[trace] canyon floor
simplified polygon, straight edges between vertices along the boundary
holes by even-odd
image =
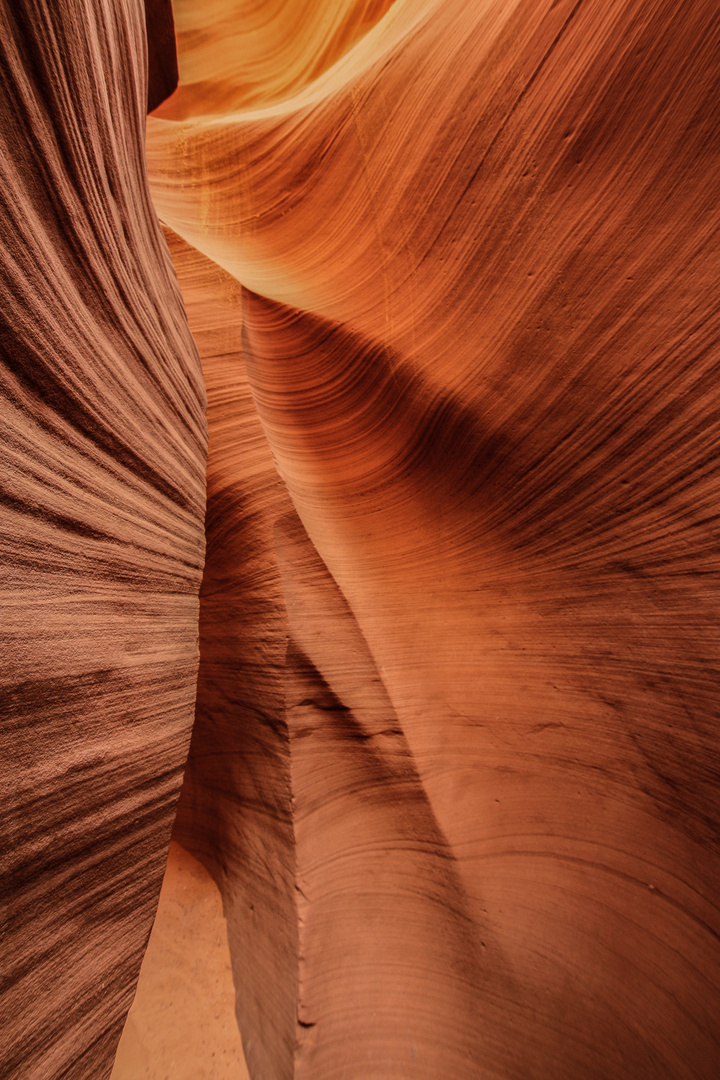
[[[172,842],[157,913],[134,1000],[119,1045],[111,1080],[249,1080],[234,1012],[234,994],[228,945],[220,893],[202,865],[179,845]]]

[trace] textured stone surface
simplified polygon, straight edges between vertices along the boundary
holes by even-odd
[[[296,1030],[298,947],[292,796],[288,734],[285,718],[284,666],[287,643],[287,622],[273,540],[274,521],[292,511],[292,503],[278,475],[253,402],[242,351],[241,287],[228,274],[169,233],[168,238],[184,293],[189,323],[201,354],[208,398],[209,449],[207,477],[207,558],[200,599],[200,664],[195,725],[176,824],[176,838],[210,868],[223,892],[247,1059],[258,1075],[291,1075]]]
[[[203,366],[208,401],[207,558],[200,597],[198,707],[174,835],[210,869],[223,894],[242,1036],[252,1080],[435,1080],[448,1074],[461,1080],[715,1080],[720,1059],[720,753],[718,749],[718,470],[720,29],[714,0],[398,0],[394,3],[183,3],[176,4],[181,87],[147,123],[148,173]],[[21,477],[10,522],[14,713],[13,858],[28,871],[13,893],[17,997],[10,996],[15,1076],[101,1076],[132,986],[152,914],[193,701],[195,602],[201,556],[203,430],[198,366],[142,175],[142,13],[133,6],[44,7],[39,60],[10,56],[5,136],[8,338],[20,362],[6,384]],[[2,42],[24,41],[24,24],[6,8]],[[116,19],[130,30],[105,48]]]
[[[143,12],[138,2],[13,1],[0,5],[0,423],[3,432],[0,532],[3,570],[2,625],[2,1020],[0,1074],[8,1080],[106,1077],[130,1002],[156,906],[192,723],[197,667],[197,598],[202,565],[206,429],[200,365],[186,322],[170,258],[149,197],[144,160],[146,87]]]
[[[278,519],[271,551],[266,500],[255,518],[226,503],[208,532],[234,539],[257,523],[269,561],[264,594],[290,642],[282,673],[286,710],[275,744],[290,769],[298,939],[283,925],[288,980],[297,976],[297,1028],[248,1059],[257,1076],[290,1076],[289,1046],[296,1076],[627,1077],[714,1077],[720,1057],[718,912],[717,581],[718,170],[719,23],[712,2],[399,2],[316,77],[298,61],[280,95],[276,73],[258,60],[253,94],[246,99],[248,58],[216,38],[222,62],[213,70],[213,21],[201,40],[188,7],[178,9],[181,89],[148,124],[148,157],[152,194],[164,223],[242,284],[242,348],[257,411],[295,512]],[[285,763],[271,798],[269,761],[261,783],[233,780],[237,806],[229,813],[233,715],[244,747],[282,713],[257,687],[256,666],[227,660],[227,638],[205,628],[203,662],[209,672],[222,656],[224,696],[208,692],[195,748],[208,824],[216,768],[225,823],[213,856],[227,897],[238,896],[241,838],[254,834],[259,806],[275,806],[271,852],[292,872],[278,828],[288,810]],[[240,1027],[253,1045],[265,1022],[295,1022],[251,963],[239,1004]],[[235,575],[234,610],[258,611],[257,576]],[[266,653],[268,686],[278,686],[276,647]],[[245,467],[227,445],[237,486]],[[224,367],[235,373],[239,344]]]

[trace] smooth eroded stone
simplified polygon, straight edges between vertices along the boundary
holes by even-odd
[[[720,216],[717,105],[720,88],[720,32],[714,0],[615,0],[605,3],[540,0],[399,0],[326,69],[279,92],[261,47],[251,99],[241,100],[250,59],[222,43],[214,16],[203,41],[178,11],[182,106],[148,122],[149,181],[160,215],[174,231],[242,284],[243,351],[258,416],[309,547],[288,561],[278,549],[289,647],[283,670],[298,892],[298,1075],[369,1078],[431,1074],[449,1043],[457,1052],[448,1071],[475,1078],[714,1080],[720,1055],[718,652],[718,428]],[[379,693],[415,779],[404,788],[361,732],[346,692],[347,672]],[[436,942],[421,876],[430,882],[440,850],[450,852],[453,883],[431,888],[450,921],[462,911],[485,947],[465,948],[466,969],[455,964],[455,930]],[[405,815],[394,816],[410,790],[429,867],[402,889]],[[429,1008],[418,1065],[402,1033],[416,1032],[421,993],[432,968],[449,1004]],[[323,629],[315,652],[306,639],[310,617]],[[387,911],[376,915],[374,879],[387,895]],[[339,683],[328,675],[327,651],[336,649]],[[361,645],[350,647],[339,627],[351,626]],[[223,63],[209,69],[214,34]]]
[[[169,1073],[177,1080],[249,1080],[235,1019],[235,997],[225,921],[219,891],[202,865],[176,843],[171,844],[157,911],[134,997],[118,1048],[111,1080],[165,1080]]]
[[[196,717],[174,836],[211,871],[222,892],[237,991],[237,1017],[253,1076],[292,1077],[297,1018],[298,941],[290,747],[285,711],[284,667],[287,644],[287,619],[274,548],[274,523],[293,508],[279,477],[254,404],[246,370],[242,342],[241,287],[228,274],[169,231],[167,237],[185,299],[188,320],[201,356],[208,401],[209,449],[207,475],[207,556],[200,597],[199,632],[200,655]]]

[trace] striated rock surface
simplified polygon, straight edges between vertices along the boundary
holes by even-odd
[[[184,293],[188,320],[201,355],[207,392],[210,436],[207,477],[207,555],[200,600],[200,663],[195,724],[174,836],[210,868],[223,893],[247,1061],[255,1075],[291,1075],[297,1014],[298,942],[292,795],[288,733],[285,717],[284,663],[287,646],[287,621],[273,539],[274,521],[292,511],[292,504],[277,472],[253,402],[242,352],[241,287],[229,275],[171,233],[167,236]]]
[[[142,6],[134,1],[13,0],[0,6],[0,403],[3,446],[0,515],[3,579],[2,612],[2,1017],[0,1073],[5,1080],[107,1077],[132,995],[156,907],[192,724],[197,670],[197,601],[202,566],[206,436],[202,377],[168,253],[148,192],[143,156],[147,82]]]
[[[134,3],[3,7],[3,313],[7,345],[9,628],[11,742],[9,1076],[105,1076],[149,930],[196,697],[196,715],[173,835],[210,869],[223,895],[242,1037],[252,1080],[433,1079],[484,1080],[715,1080],[720,1062],[720,751],[718,747],[718,481],[720,26],[714,0],[418,0],[176,4],[180,88],[147,122],[147,163],[153,202],[164,225],[207,390],[207,553],[197,616],[204,464],[203,387],[177,288],[144,184],[142,126],[146,94],[141,10]],[[174,84],[174,69],[157,31],[158,97]],[[160,7],[146,25],[169,26]]]
[[[210,346],[218,407],[208,415],[228,495],[209,516],[198,721],[181,813],[184,842],[203,852],[223,887],[234,948],[255,951],[239,993],[239,1016],[253,1076],[362,1077],[715,1077],[720,1057],[718,650],[718,95],[720,28],[713,2],[398,1],[358,37],[351,8],[326,6],[328,31],[291,39],[289,26],[302,5],[283,5],[287,39],[272,15],[242,51],[222,27],[250,28],[250,8],[214,4],[202,35],[199,9],[177,5],[181,88],[148,123],[148,163],[154,202],[168,227],[242,286],[242,304],[221,284],[243,342]],[[255,404],[285,491],[249,448],[250,418],[232,434],[228,418],[242,349]],[[296,880],[296,924],[288,922]]]

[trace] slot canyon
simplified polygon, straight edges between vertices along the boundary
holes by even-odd
[[[2,770],[0,1079],[32,1080],[718,1080],[720,1069],[720,16],[717,0],[173,0],[0,0],[0,477]]]

